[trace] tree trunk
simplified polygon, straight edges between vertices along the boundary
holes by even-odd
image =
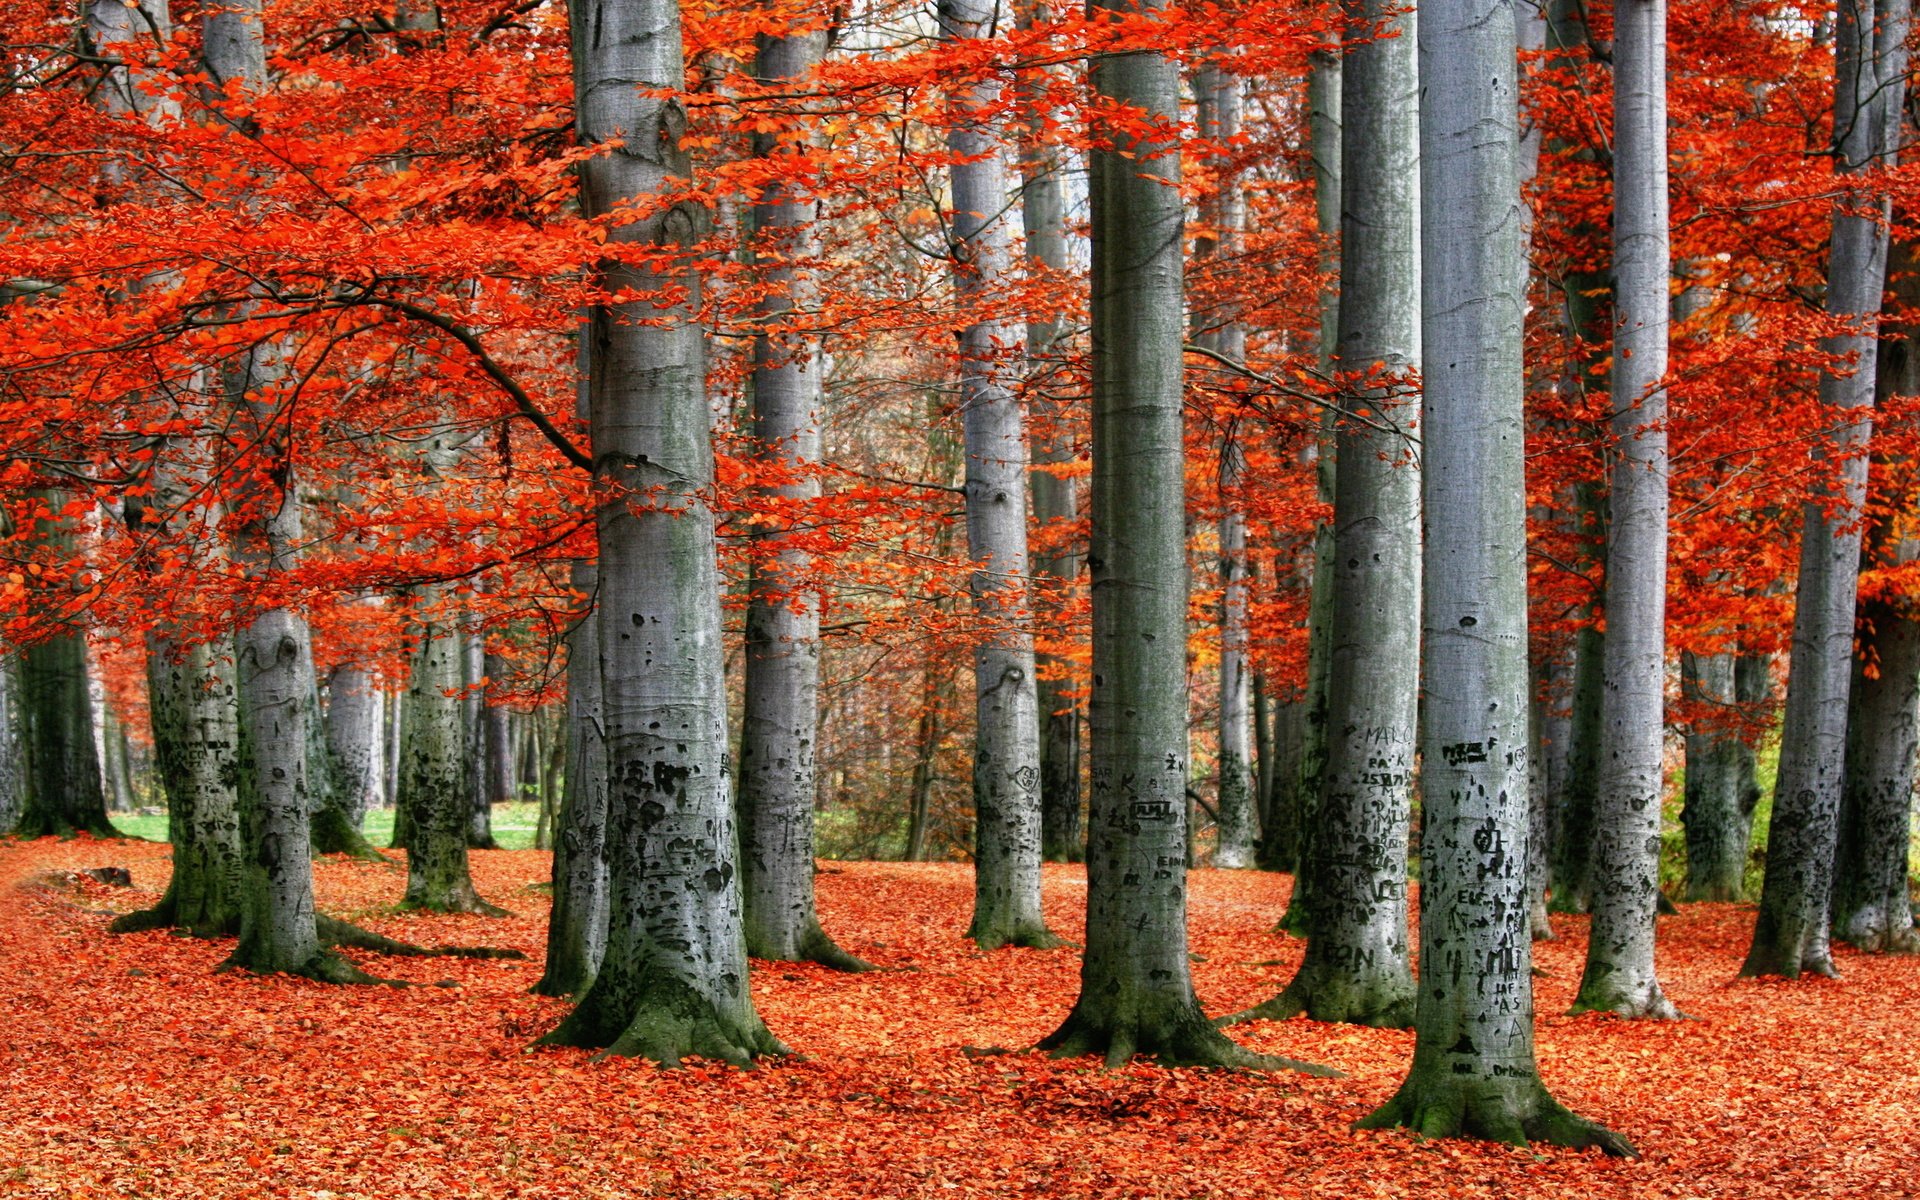
[[[70,837],[83,832],[96,837],[119,837],[108,820],[104,787],[95,740],[83,633],[70,627],[22,648],[19,654],[20,714],[26,787],[17,834],[25,839],[46,836]],[[77,553],[74,533],[62,510],[67,500],[61,492],[40,493],[52,518],[45,523],[45,538],[57,559],[69,559]],[[42,613],[61,611],[63,599],[48,594],[36,607]]]
[[[1590,623],[1579,628],[1574,640],[1570,710],[1566,726],[1567,762],[1554,823],[1556,840],[1552,857],[1552,879],[1549,907],[1553,912],[1586,913],[1590,900],[1594,818],[1600,752],[1604,635]]]
[[[930,804],[935,772],[935,763],[941,738],[940,709],[943,702],[939,665],[930,653],[924,663],[922,705],[916,729],[914,766],[910,777],[908,820],[903,857],[905,861],[917,862],[926,860],[930,821]]]
[[[462,912],[504,917],[507,912],[481,899],[472,883],[468,852],[473,789],[470,775],[474,767],[461,693],[465,680],[462,621],[438,584],[419,588],[418,603],[424,614],[412,660],[402,731],[402,767],[395,807],[407,815],[407,884],[402,906],[438,912]]]
[[[461,685],[464,689],[460,707],[466,754],[469,760],[464,776],[468,790],[468,806],[464,836],[470,849],[495,849],[498,845],[492,834],[493,776],[491,768],[493,731],[485,684],[487,673],[484,632],[478,620],[470,617],[462,623],[457,635],[461,653]]]
[[[1303,865],[1314,900],[1306,915],[1308,942],[1301,968],[1282,993],[1252,1014],[1280,1020],[1304,1012],[1316,1019],[1403,1028],[1413,1022],[1415,992],[1408,946],[1407,861],[1416,738],[1420,643],[1413,616],[1420,608],[1420,471],[1408,434],[1417,417],[1411,380],[1420,363],[1418,90],[1411,15],[1384,0],[1348,0],[1343,83],[1341,291],[1337,372],[1343,411],[1338,430],[1329,641],[1328,760]],[[1373,29],[1397,27],[1399,36],[1372,36]]]
[[[646,266],[604,260],[599,285],[640,298],[592,310],[589,333],[590,400],[600,538],[599,603],[602,709],[607,757],[610,920],[604,962],[576,1009],[546,1040],[676,1063],[689,1054],[741,1063],[785,1050],[759,1019],[750,997],[727,763],[728,741],[713,514],[705,498],[714,482],[695,272],[682,264]],[[670,0],[581,0],[574,11],[573,42],[578,137],[602,151],[579,166],[583,204],[592,219],[690,178],[692,165],[680,142],[687,116],[673,92],[685,84],[678,7]],[[677,256],[700,238],[705,214],[681,205],[607,227],[609,240]]]
[[[973,651],[976,720],[973,770],[975,899],[968,935],[985,950],[1012,944],[1047,949],[1060,943],[1045,927],[1040,901],[1041,824],[1039,723],[1027,588],[1027,454],[1023,415],[1016,392],[1019,364],[1011,352],[1019,335],[1002,319],[971,320],[959,333],[968,553],[975,566],[969,583],[979,632]],[[1006,174],[994,114],[1002,99],[999,78],[990,74],[953,98],[957,118],[948,133],[953,206],[949,249],[957,307],[969,317],[1010,286],[1013,263]],[[944,40],[958,42],[986,37],[997,12],[992,0],[939,0],[939,22]]]
[[[1037,658],[1036,702],[1040,724],[1040,785],[1042,857],[1047,861],[1078,862],[1085,857],[1085,834],[1081,826],[1081,716],[1069,660]],[[1020,106],[1027,124],[1020,148],[1022,217],[1028,262],[1035,272],[1061,276],[1070,270],[1062,179],[1066,168],[1063,152],[1049,141],[1045,130],[1056,109],[1055,90],[1067,86],[1054,68],[1031,68],[1020,77]],[[1071,404],[1055,398],[1052,379],[1061,372],[1061,345],[1067,330],[1052,315],[1026,323],[1031,453],[1036,470],[1031,473],[1032,506],[1036,523],[1043,528],[1067,525],[1078,517],[1077,481],[1047,468],[1072,461]],[[1080,554],[1054,540],[1050,551],[1035,556],[1034,573],[1045,579],[1056,602],[1078,581]],[[1019,20],[1030,23],[1046,20],[1046,4],[1021,5]]]
[[[1266,1061],[1226,1039],[1203,1014],[1191,980],[1186,931],[1186,616],[1188,601],[1182,425],[1182,290],[1183,210],[1179,190],[1179,152],[1166,130],[1178,119],[1178,69],[1171,60],[1153,52],[1099,56],[1088,67],[1099,101],[1136,109],[1156,133],[1130,121],[1097,128],[1091,175],[1093,460],[1090,565],[1092,587],[1091,795],[1086,943],[1078,1000],[1064,1024],[1040,1043],[1059,1057],[1101,1053],[1111,1066],[1145,1053],[1166,1062],[1259,1065]],[[1159,14],[1159,4],[1120,2],[1093,11]]]
[[[1684,797],[1681,815],[1687,858],[1685,897],[1689,900],[1734,901],[1744,899],[1744,882],[1756,795],[1745,791],[1741,758],[1752,754],[1739,735],[1711,718],[1686,732]],[[1686,652],[1681,659],[1682,695],[1698,707],[1718,707],[1731,714],[1736,706],[1736,655],[1729,653],[1702,656]]]
[[[26,784],[26,766],[22,732],[22,712],[17,656],[8,654],[0,657],[0,837],[14,834],[23,814]]]
[[[1615,459],[1611,482],[1603,657],[1602,752],[1597,785],[1590,889],[1592,918],[1585,969],[1573,1011],[1607,1011],[1630,1018],[1676,1019],[1680,1014],[1662,992],[1655,965],[1664,748],[1665,616],[1669,500],[1665,389],[1670,305],[1666,75],[1666,0],[1619,0],[1615,7],[1614,72],[1614,359],[1611,376]]]
[[[331,671],[328,684],[327,731],[329,747],[334,764],[338,803],[351,829],[361,830],[368,812],[383,803],[383,709],[381,693],[375,686],[371,674],[360,664],[342,662]]]
[[[1419,13],[1423,371],[1422,454],[1426,532],[1423,560],[1424,709],[1420,959],[1414,1063],[1397,1095],[1360,1123],[1369,1128],[1407,1126],[1427,1137],[1469,1135],[1518,1144],[1538,1140],[1631,1153],[1625,1140],[1571,1114],[1554,1100],[1538,1077],[1534,1053],[1531,951],[1526,902],[1527,672],[1522,335],[1525,281],[1516,169],[1517,68],[1511,0],[1431,0]]]
[[[601,699],[599,624],[593,605],[597,594],[597,566],[592,559],[575,559],[572,566],[572,589],[589,599],[589,608],[568,634],[567,749],[565,788],[552,864],[552,901],[545,972],[533,991],[552,996],[582,994],[594,978],[604,953],[608,926],[608,876],[606,856],[607,782]]]
[[[1816,456],[1835,473],[1805,507],[1785,719],[1759,912],[1743,975],[1836,974],[1829,947],[1829,915],[1845,763],[1846,731],[1868,444],[1876,384],[1875,349],[1885,276],[1890,206],[1886,191],[1855,185],[1834,202],[1826,310],[1851,328],[1823,344],[1837,364],[1820,378],[1820,400],[1836,421],[1832,451]],[[1892,166],[1904,123],[1908,0],[1883,0],[1863,9],[1842,4],[1835,34],[1835,170],[1843,187],[1850,175]]]
[[[484,658],[484,670],[488,685],[482,696],[485,703],[482,720],[484,734],[486,782],[484,801],[490,811],[492,806],[514,802],[520,798],[516,778],[516,761],[512,711],[499,701],[493,685],[505,677],[507,665],[505,658],[489,653]],[[488,841],[493,841],[489,819]],[[481,848],[498,848],[496,844]]]
[[[815,898],[815,812],[820,669],[819,598],[808,589],[813,557],[792,536],[820,496],[821,358],[816,338],[782,325],[815,306],[819,300],[805,269],[790,265],[817,257],[816,203],[783,185],[765,192],[752,209],[755,235],[773,241],[762,248],[762,275],[770,290],[760,309],[767,328],[755,337],[752,385],[754,456],[787,479],[762,492],[789,515],[780,524],[754,526],[744,644],[744,687],[738,808],[741,825],[741,880],[746,949],[751,957],[782,961],[813,961],[842,970],[864,970],[868,965],[838,947],[820,925]],[[801,81],[813,74],[827,49],[825,30],[760,41],[758,75],[763,84]],[[806,144],[760,134],[754,148],[763,157],[806,152]]]
[[[1222,441],[1218,485],[1222,514],[1218,523],[1222,593],[1220,632],[1218,748],[1216,807],[1217,836],[1212,865],[1223,868],[1245,868],[1255,865],[1256,817],[1253,776],[1250,639],[1246,516],[1239,509],[1238,490],[1246,470],[1245,452],[1230,426]],[[1223,174],[1203,213],[1209,231],[1196,238],[1195,253],[1200,259],[1235,259],[1243,249],[1246,210],[1239,180],[1224,162],[1218,165]],[[1202,67],[1195,77],[1196,131],[1207,140],[1224,145],[1237,135],[1241,126],[1242,80],[1212,64]],[[1195,311],[1195,342],[1236,363],[1245,361],[1245,332],[1236,312]]]

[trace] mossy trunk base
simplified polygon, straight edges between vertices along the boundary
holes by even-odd
[[[674,1068],[690,1057],[717,1060],[747,1068],[757,1058],[791,1053],[756,1017],[747,1022],[730,1020],[688,983],[663,974],[648,977],[628,1000],[621,989],[595,987],[556,1029],[538,1040],[537,1045],[568,1046],[602,1051],[601,1056],[641,1057]]]
[[[1109,1069],[1120,1067],[1136,1057],[1151,1057],[1160,1065],[1173,1067],[1198,1066],[1268,1070],[1288,1069],[1323,1077],[1340,1077],[1342,1073],[1331,1068],[1251,1051],[1228,1039],[1206,1018],[1197,1005],[1161,1012],[1096,1012],[1083,1000],[1060,1028],[1037,1045],[1056,1059],[1100,1055]]]
[[[1407,1128],[1422,1138],[1472,1137],[1523,1147],[1534,1142],[1579,1149],[1595,1147],[1612,1156],[1639,1158],[1639,1154],[1625,1137],[1572,1113],[1553,1099],[1536,1077],[1511,1080],[1460,1080],[1414,1071],[1388,1103],[1355,1124],[1356,1129]]]

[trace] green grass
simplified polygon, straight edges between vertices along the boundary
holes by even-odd
[[[492,828],[496,840],[503,849],[529,849],[533,847],[539,806],[532,802],[513,802],[492,806]],[[123,833],[163,843],[168,840],[167,816],[163,815],[113,814],[111,823]],[[369,813],[362,830],[375,846],[384,848],[391,842],[394,816],[393,809],[376,809]]]

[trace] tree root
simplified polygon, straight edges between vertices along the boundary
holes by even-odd
[[[878,966],[854,955],[841,947],[816,923],[803,937],[800,952],[801,960],[815,963],[833,970],[851,973],[861,973],[881,970]]]
[[[409,895],[400,904],[401,908],[435,913],[479,915],[498,918],[512,916],[509,910],[486,901],[469,885],[437,896],[426,898]]]
[[[999,930],[986,934],[978,932],[977,926],[970,926],[965,936],[974,940],[981,951],[988,952],[1010,946],[1041,950],[1050,950],[1071,947],[1075,944],[1053,933],[1042,924],[1034,924]]]
[[[1137,1056],[1147,1056],[1164,1066],[1199,1066],[1261,1070],[1292,1070],[1320,1077],[1342,1078],[1344,1073],[1332,1068],[1250,1051],[1227,1038],[1201,1015],[1196,1004],[1193,1013],[1149,1026],[1141,1020],[1100,1021],[1087,1017],[1077,1008],[1060,1028],[1040,1041],[1037,1047],[1056,1059],[1100,1055],[1108,1069],[1119,1068]]]
[[[697,1057],[750,1068],[755,1058],[791,1053],[749,1009],[745,1020],[731,1018],[685,980],[662,973],[649,973],[634,990],[620,985],[626,981],[605,970],[568,1017],[552,1031],[536,1041],[535,1046],[567,1046],[597,1050],[596,1061],[611,1056],[646,1058],[668,1068],[680,1066],[685,1058]]]
[[[1607,986],[1603,979],[1585,978],[1568,1014],[1573,1015],[1589,1012],[1605,1012],[1628,1020],[1683,1020],[1684,1016],[1655,982],[1637,995]]]
[[[1404,996],[1378,995],[1371,989],[1327,986],[1325,980],[1312,980],[1304,968],[1279,994],[1254,1008],[1215,1019],[1214,1025],[1223,1027],[1255,1020],[1285,1021],[1304,1014],[1311,1020],[1379,1028],[1407,1029],[1414,1025],[1415,1002],[1410,979]]]
[[[1596,1147],[1608,1155],[1638,1159],[1639,1153],[1626,1138],[1594,1122],[1576,1116],[1554,1100],[1536,1078],[1515,1088],[1497,1081],[1476,1080],[1456,1082],[1448,1078],[1428,1082],[1412,1074],[1387,1104],[1354,1124],[1355,1129],[1407,1128],[1422,1139],[1468,1137],[1523,1147],[1535,1142],[1577,1149]]]
[[[488,947],[425,947],[388,938],[348,922],[322,915],[316,915],[316,929],[322,944],[332,947],[346,947],[394,957],[455,957],[485,959],[509,959],[524,960],[528,955],[516,949]]]

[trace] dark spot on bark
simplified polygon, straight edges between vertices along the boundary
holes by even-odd
[[[667,815],[665,807],[657,801],[649,800],[641,805],[639,811],[639,820],[642,831],[649,830]]]
[[[1472,627],[1477,625],[1477,619],[1472,615],[1460,617],[1459,624],[1462,627]]]
[[[1463,1032],[1460,1038],[1450,1049],[1450,1053],[1469,1055],[1474,1055],[1478,1053],[1477,1049],[1467,1034]]]
[[[723,863],[715,867],[709,868],[703,875],[704,882],[709,891],[718,892],[724,888],[733,875],[733,869],[730,863]]]

